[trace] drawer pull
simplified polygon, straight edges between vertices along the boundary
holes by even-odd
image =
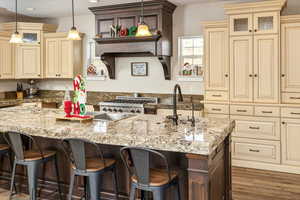
[[[300,97],[290,97],[290,99],[295,100],[300,100]]]
[[[295,115],[300,115],[300,113],[291,112],[290,114]]]
[[[251,152],[259,153],[260,151],[261,150],[249,149],[250,153]]]
[[[223,111],[221,109],[213,108],[212,107],[212,111]]]
[[[261,128],[259,127],[254,127],[250,126],[249,129],[258,130]]]
[[[267,114],[272,114],[274,112],[270,111],[262,111],[262,113]]]
[[[237,112],[247,112],[247,110],[237,110]]]
[[[222,97],[222,95],[211,95],[214,97]]]

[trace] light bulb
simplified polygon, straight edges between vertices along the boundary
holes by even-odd
[[[17,32],[13,33],[9,42],[12,43],[17,43],[15,44],[22,43],[23,43],[23,39],[21,34],[18,33],[20,32]]]
[[[145,23],[140,23],[138,27],[138,30],[136,34],[136,37],[139,37],[152,36],[152,34],[149,30],[148,24],[147,26]]]
[[[78,31],[77,31],[76,27],[72,27],[69,32],[68,35],[68,39],[71,40],[81,40],[81,38]]]

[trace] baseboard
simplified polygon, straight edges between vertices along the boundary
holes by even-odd
[[[300,174],[300,167],[283,165],[279,165],[267,163],[257,162],[251,161],[239,160],[233,159],[232,161],[232,165],[236,167],[240,167],[256,169],[273,171],[280,172],[298,174]]]

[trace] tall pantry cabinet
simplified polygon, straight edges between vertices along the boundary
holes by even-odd
[[[299,132],[300,126],[300,73],[299,69],[300,63],[300,16],[281,16],[280,13],[287,0],[271,0],[262,2],[229,4],[225,5],[225,11],[228,16],[228,20],[216,22],[204,22],[205,36],[205,84],[204,115],[235,120],[236,127],[232,135],[232,157],[234,166],[277,171],[300,174],[300,136]],[[227,45],[224,52],[229,52],[228,59],[219,52],[224,51],[224,44]],[[228,44],[223,40],[219,40],[220,37],[227,37]],[[223,30],[223,35],[217,34],[215,30]],[[214,41],[211,41],[212,33],[216,34]]]

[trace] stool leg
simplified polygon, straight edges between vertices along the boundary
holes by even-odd
[[[134,184],[131,184],[130,198],[130,200],[135,200],[135,196],[136,188]]]
[[[15,185],[14,182],[16,167],[17,164],[16,161],[14,161],[13,166],[12,175],[11,180],[10,191],[9,196],[9,200],[10,200],[12,195],[13,187]]]
[[[56,174],[57,181],[58,189],[60,200],[62,200],[61,192],[60,183],[59,169],[58,168],[57,157],[55,154],[54,162]]]
[[[117,178],[116,167],[114,167],[113,170],[112,174],[113,176],[113,181],[115,193],[115,196],[116,200],[118,200],[118,182]]]
[[[98,173],[92,173],[94,174],[90,174],[88,178],[89,188],[89,194],[90,200],[99,200],[100,198],[99,189],[100,191],[100,174]]]
[[[11,170],[13,171],[14,162],[12,161],[11,156],[11,152],[9,152],[7,156],[8,156],[9,161]],[[13,185],[15,192],[16,194],[17,192],[17,188],[15,183],[14,182],[14,187]]]
[[[178,181],[176,186],[177,188],[177,200],[181,200],[180,186]]]
[[[153,199],[156,200],[164,200],[164,193],[163,189],[156,189],[158,190],[154,190],[153,193]]]
[[[28,179],[28,183],[30,198],[32,200],[36,200],[36,195],[38,172],[38,163],[33,163],[27,166]]]
[[[71,200],[72,198],[73,186],[74,188],[75,174],[73,170],[71,171],[70,180],[69,191],[68,200]]]

